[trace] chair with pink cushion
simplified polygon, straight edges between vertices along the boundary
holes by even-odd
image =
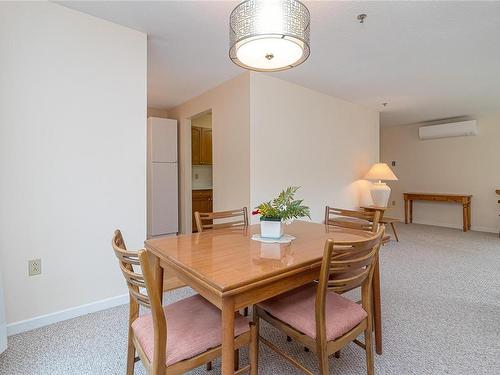
[[[336,242],[333,238],[326,241],[319,279],[317,283],[307,285],[257,304],[254,310],[254,320],[259,330],[259,318],[263,319],[318,355],[320,372],[324,375],[329,374],[328,357],[351,342],[356,343],[366,351],[367,374],[374,374],[372,334],[372,290],[371,286],[375,262],[384,234],[383,226],[373,236],[365,240],[349,242]],[[288,354],[260,336],[261,341],[307,374],[314,374]],[[361,305],[340,295],[344,291],[361,287]],[[365,343],[358,341],[357,337],[364,332]]]
[[[212,361],[221,355],[221,311],[198,294],[163,307],[161,297],[154,285],[155,281],[152,269],[149,263],[149,257],[145,250],[134,252],[126,250],[120,230],[116,230],[112,240],[112,245],[119,262],[121,270],[126,280],[130,296],[129,329],[129,341],[127,359],[127,375],[134,374],[134,363],[140,359],[149,374],[159,375],[167,374],[181,374]],[[235,319],[235,350],[248,345],[250,364],[238,370],[238,373],[249,370],[251,374],[257,374],[257,333],[255,325],[246,318],[238,315]],[[139,314],[140,306],[147,308],[150,312]],[[139,274],[135,268],[141,268]],[[135,357],[137,351],[139,358]]]

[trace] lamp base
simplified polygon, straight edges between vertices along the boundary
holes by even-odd
[[[388,205],[389,198],[391,191],[390,187],[386,185],[386,183],[381,182],[377,182],[372,184],[371,190],[371,194],[373,202],[373,205],[379,207],[387,207]]]

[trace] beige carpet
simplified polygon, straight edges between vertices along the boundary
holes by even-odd
[[[375,358],[376,374],[500,374],[500,240],[496,235],[474,232],[463,233],[457,230],[418,225],[399,224],[400,243],[393,242],[383,248],[381,257],[383,310],[384,354]],[[9,349],[0,356],[0,374],[38,374],[43,375],[76,374],[124,374],[126,335],[127,307],[123,306],[59,323],[9,338]],[[343,351],[340,359],[330,358],[331,374],[365,374],[364,352],[352,343]],[[296,369],[261,345],[259,374],[300,374]],[[287,343],[283,335],[270,327],[263,325],[262,333],[276,343],[286,348],[317,372],[316,359],[314,353],[306,353],[295,343]],[[186,288],[168,295],[167,301],[172,301],[190,294],[190,290]],[[139,362],[136,366],[136,374],[146,374]],[[192,374],[206,374],[205,368],[198,368]],[[220,373],[218,361],[211,373]],[[241,362],[246,364],[246,353],[242,352]]]

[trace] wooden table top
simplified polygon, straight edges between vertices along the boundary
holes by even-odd
[[[295,221],[285,227],[285,233],[297,237],[289,244],[268,244],[252,240],[252,234],[260,233],[260,225],[251,225],[245,230],[228,228],[206,231],[202,233],[189,234],[150,240],[145,241],[146,248],[162,260],[171,263],[180,268],[185,272],[202,280],[220,292],[226,292],[233,289],[281,274],[307,267],[319,267],[323,254],[325,241],[330,238],[336,241],[352,241],[361,240],[374,236],[370,232],[334,227],[328,227],[323,224],[301,221]]]
[[[368,205],[364,206],[360,206],[360,208],[370,210],[378,210],[383,211],[388,210],[389,207],[378,206],[372,205]]]
[[[419,192],[405,192],[402,194],[409,195],[417,195],[436,196],[440,196],[459,197],[472,197],[472,195],[471,194],[467,194],[447,193],[439,193]]]

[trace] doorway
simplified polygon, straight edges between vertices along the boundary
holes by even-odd
[[[191,154],[192,198],[192,224],[193,232],[197,232],[194,216],[194,212],[213,212],[213,178],[212,169],[213,165],[212,154],[212,111],[210,110],[199,114],[191,118]]]

